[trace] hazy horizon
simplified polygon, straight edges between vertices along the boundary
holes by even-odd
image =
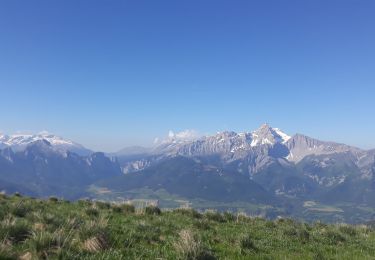
[[[165,137],[170,130],[177,132],[192,129],[204,135],[226,130],[241,132],[254,130],[265,121],[289,134],[302,133],[318,139],[339,142],[367,149],[375,148],[375,124],[372,119],[375,112],[375,66],[374,1],[250,1],[188,1],[184,2],[168,1],[159,2],[95,1],[68,0],[64,1],[4,1],[0,6],[0,88],[2,95],[0,105],[1,117],[0,132],[11,134],[21,131],[35,133],[45,130],[80,143],[91,149],[112,152],[132,145],[150,146],[156,137]]]

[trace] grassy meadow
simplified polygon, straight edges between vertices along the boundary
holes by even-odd
[[[243,214],[222,214],[212,211],[202,213],[189,209],[179,209],[168,211],[163,211],[156,207],[137,208],[129,204],[115,204],[83,200],[72,202],[52,198],[45,200],[28,198],[17,194],[8,196],[1,194],[0,199],[0,259],[167,259],[375,259],[375,230],[366,225],[324,224],[319,222],[308,224],[286,219],[271,221],[260,218],[249,217]]]

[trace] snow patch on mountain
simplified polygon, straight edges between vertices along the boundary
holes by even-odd
[[[286,143],[290,138],[291,140],[291,136],[288,135],[282,131],[278,128],[273,128],[274,131],[281,137],[282,141],[282,143]]]
[[[77,153],[81,155],[87,155],[92,152],[81,145],[72,141],[58,136],[50,133],[46,131],[44,131],[37,134],[18,134],[10,135],[0,134],[0,148],[10,147],[14,151],[21,151],[25,150],[27,146],[38,141],[46,141],[52,145],[56,150],[63,152],[69,151]]]

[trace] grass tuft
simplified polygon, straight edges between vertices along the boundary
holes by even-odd
[[[85,211],[86,215],[88,215],[90,217],[98,217],[99,215],[99,211],[98,209],[94,207],[89,207],[91,208],[87,208]]]
[[[226,220],[223,216],[223,215],[218,212],[210,210],[209,210],[204,213],[204,217],[208,220],[214,221],[217,222],[226,222]]]
[[[26,215],[32,211],[31,207],[29,206],[24,205],[24,203],[20,202],[11,210],[11,212],[14,216],[22,218],[26,216]]]
[[[339,230],[340,232],[349,236],[353,237],[357,235],[357,231],[355,227],[349,225],[343,224],[341,225],[339,225]]]
[[[22,219],[17,219],[9,218],[2,221],[1,226],[0,239],[7,239],[15,243],[18,243],[23,241],[27,239],[27,238],[31,233],[32,230],[29,223],[26,221]]]
[[[95,207],[96,207],[102,210],[105,209],[107,210],[111,208],[111,204],[107,202],[97,201],[95,203]]]
[[[49,200],[51,202],[55,203],[59,201],[60,200],[56,197],[53,196],[49,197],[48,201]]]
[[[255,252],[258,250],[251,235],[248,234],[241,238],[239,245],[240,245],[240,253],[242,254],[246,254],[250,253]]]
[[[135,206],[131,204],[126,203],[121,205],[122,212],[126,214],[130,214],[135,213]]]
[[[179,239],[178,241],[174,243],[174,246],[179,255],[180,259],[217,259],[207,250],[206,250],[201,241],[202,240],[197,239],[196,237],[191,230],[186,229],[179,231]]]
[[[333,245],[336,245],[345,242],[346,240],[345,236],[342,234],[337,230],[333,229],[329,229],[329,230],[325,232],[324,236],[327,238],[329,243]]]
[[[209,230],[211,227],[210,223],[208,223],[210,222],[204,219],[199,219],[201,220],[198,220],[193,223],[194,227],[195,227],[201,230]]]
[[[202,214],[201,214],[197,211],[193,209],[187,208],[178,208],[180,209],[175,209],[174,212],[178,214],[179,214],[193,218],[199,219],[202,218]]]
[[[5,260],[13,260],[17,259],[17,254],[12,250],[12,246],[10,242],[8,241],[4,241],[0,243],[0,259]]]
[[[91,253],[96,253],[104,250],[108,248],[108,245],[106,237],[103,235],[98,235],[100,236],[96,236],[86,239],[83,243],[83,244],[82,248],[87,251]]]
[[[161,215],[161,211],[160,208],[159,208],[155,206],[147,206],[145,209],[145,214],[148,215]]]
[[[22,197],[22,195],[18,192],[16,192],[12,195],[15,197]]]

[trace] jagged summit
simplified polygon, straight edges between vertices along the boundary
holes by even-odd
[[[253,132],[252,133],[252,141],[251,146],[255,146],[265,144],[286,143],[291,137],[283,132],[278,128],[273,128],[269,125],[267,124],[263,124],[262,126]]]
[[[160,154],[198,156],[212,154],[240,154],[244,155],[244,151],[249,151],[257,147],[264,146],[273,146],[278,143],[285,144],[291,137],[278,128],[272,128],[269,124],[264,124],[259,128],[252,132],[245,132],[239,133],[232,131],[227,131],[219,132],[214,135],[199,137],[195,131],[189,130],[181,132],[177,134],[170,132],[167,139],[166,139],[155,147],[153,151],[154,154]]]
[[[222,142],[228,139],[238,138],[243,140],[250,141],[251,146],[256,146],[266,144],[284,143],[288,141],[291,137],[278,128],[272,128],[267,122],[255,130],[251,132],[243,132],[239,133],[232,131],[226,131],[218,132],[214,135],[200,136],[196,131],[192,130],[186,130],[181,132],[175,133],[169,130],[168,137],[162,140],[161,141],[158,137],[155,142],[156,146],[167,146],[171,144],[183,144],[192,143],[192,142],[209,140],[213,138]]]
[[[126,172],[143,169],[163,159],[176,156],[199,157],[212,156],[218,158],[224,164],[240,162],[241,167],[246,164],[246,169],[241,169],[250,173],[254,173],[271,164],[278,163],[289,165],[298,163],[306,157],[311,155],[320,156],[348,153],[352,154],[360,164],[367,165],[374,160],[365,153],[367,152],[351,146],[330,142],[321,141],[301,134],[290,136],[278,128],[275,128],[266,123],[262,125],[257,129],[251,132],[245,132],[239,133],[232,131],[219,132],[214,135],[204,136],[203,137],[185,138],[189,132],[185,131],[184,134],[169,134],[170,139],[165,141],[155,147],[147,154],[149,157],[129,162],[124,168]],[[180,137],[181,141],[177,141]]]

